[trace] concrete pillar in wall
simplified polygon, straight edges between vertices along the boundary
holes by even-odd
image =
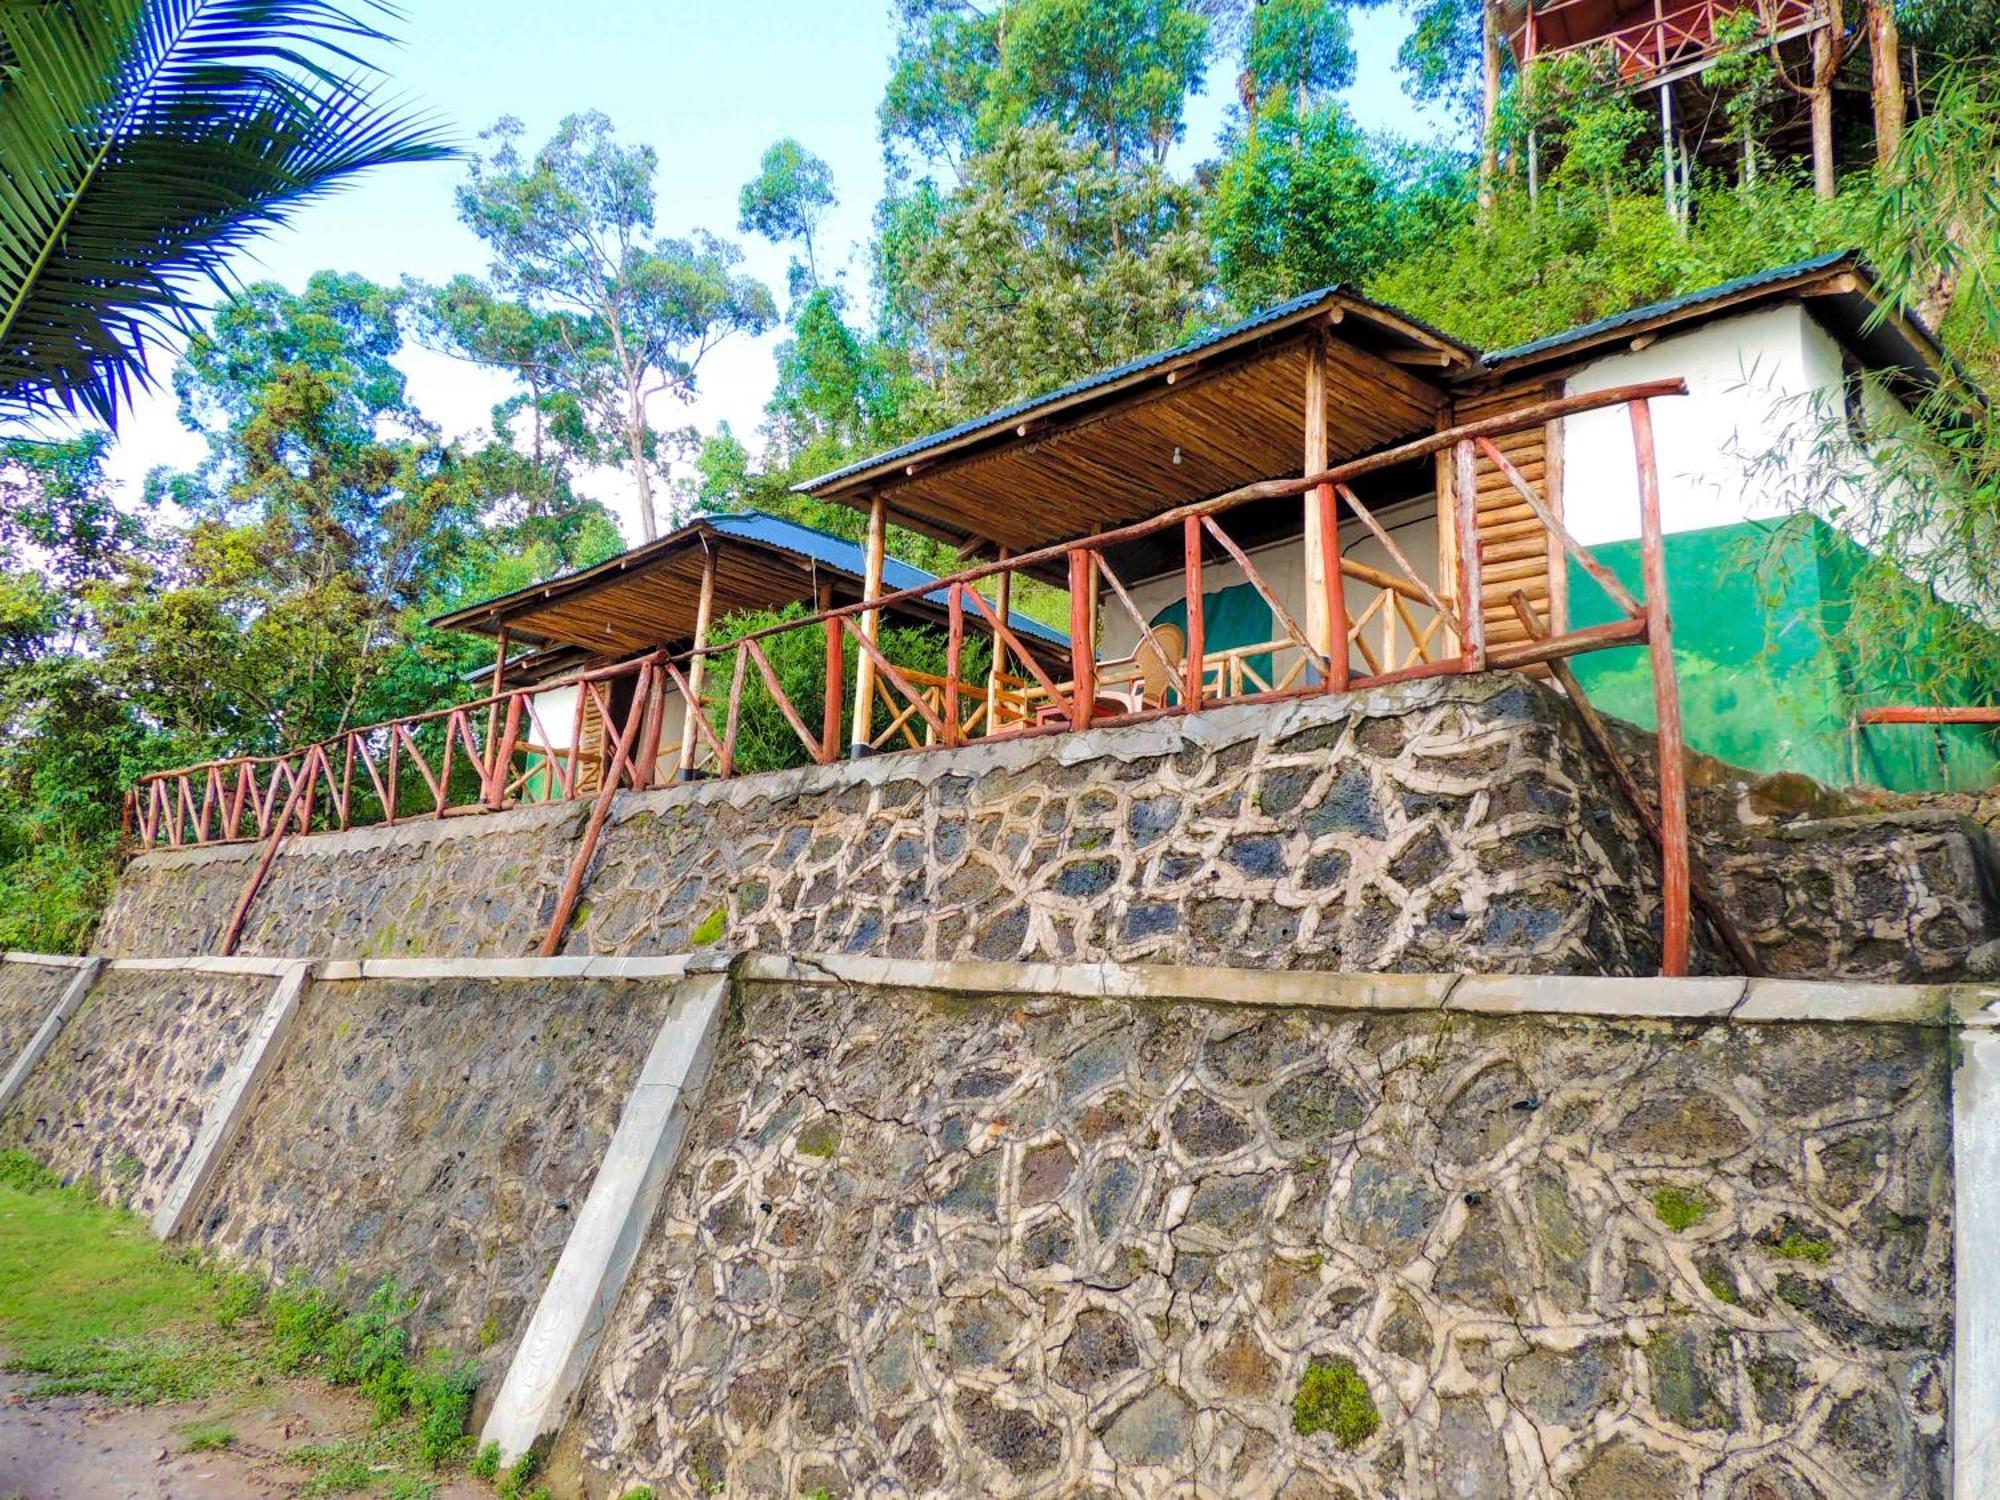
[[[1953,1145],[1955,1314],[1951,1441],[1954,1496],[1959,1500],[1986,1500],[2000,1493],[2000,1272],[1993,1251],[2000,1242],[2000,1029],[1995,1029],[1996,1017],[1981,1009],[1959,1032],[1959,1057],[1953,1086]]]
[[[21,1051],[10,1063],[4,1077],[0,1077],[0,1115],[4,1115],[34,1069],[46,1053],[69,1018],[84,1001],[102,967],[103,959],[93,957],[81,960],[56,960],[66,966],[75,966],[75,974]]]
[[[171,1239],[186,1227],[205,1196],[207,1187],[229,1153],[268,1076],[282,1056],[303,995],[311,980],[314,965],[308,960],[290,964],[278,978],[269,1000],[205,1111],[202,1124],[168,1192],[152,1219],[152,1231],[162,1240]]]
[[[729,989],[729,976],[720,973],[683,980],[650,1051],[552,1275],[545,1287],[482,1430],[480,1441],[498,1443],[504,1462],[512,1463],[544,1434],[554,1434],[568,1414],[674,1166],[685,1132],[691,1096],[706,1078]]]

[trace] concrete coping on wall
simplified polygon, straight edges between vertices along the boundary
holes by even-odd
[[[58,968],[86,968],[101,962],[98,958],[36,953],[10,950],[0,953],[0,961],[34,966]]]
[[[654,956],[319,960],[314,963],[316,982],[445,979],[543,979],[672,980],[726,970],[747,981],[866,985],[928,992],[1339,1010],[1409,1011],[1760,1023],[1833,1022],[2000,1028],[2000,982],[1927,985],[1696,976],[1684,978],[1487,974],[1355,973],[1110,963],[1038,963],[901,959],[835,954],[790,956],[757,952],[708,951]],[[103,963],[106,970],[283,977],[299,959],[188,957],[117,958]],[[84,967],[93,960],[10,953],[7,961]]]

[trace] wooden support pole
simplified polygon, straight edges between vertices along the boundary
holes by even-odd
[[[863,649],[857,659],[855,704],[850,739],[851,754],[858,758],[868,752],[874,699],[876,692],[876,668],[872,654]],[[886,503],[882,495],[871,497],[864,556],[863,599],[870,603],[881,596],[883,568],[886,548]],[[860,620],[861,635],[872,645],[879,641],[879,609],[869,608],[862,613]]]
[[[1590,702],[1566,659],[1551,658],[1548,664],[1586,736],[1607,765],[1618,787],[1654,846],[1664,854],[1665,844],[1660,822],[1648,804],[1628,763],[1618,750],[1605,721]],[[1689,892],[1746,977],[1763,977],[1766,972],[1758,957],[1731,920],[1722,904],[1690,859]],[[1548,640],[1550,632],[1523,591],[1514,590],[1509,602],[1533,641]]]
[[[1202,704],[1205,669],[1205,620],[1203,608],[1203,550],[1205,543],[1205,530],[1201,518],[1189,515],[1184,522],[1184,558],[1186,621],[1186,642],[1183,666],[1183,705],[1190,713],[1199,710]]]
[[[698,597],[693,647],[695,652],[689,664],[688,683],[688,700],[683,708],[689,722],[684,728],[678,768],[682,779],[687,779],[693,770],[698,746],[698,737],[691,731],[693,716],[705,714],[702,700],[706,658],[701,652],[707,646],[713,606],[718,544],[705,538],[703,567]]]
[[[1303,495],[1303,555],[1305,586],[1305,636],[1312,649],[1329,662],[1328,679],[1346,675],[1333,664],[1336,629],[1330,595],[1339,588],[1337,525],[1330,524],[1335,514],[1332,486],[1322,485]],[[1327,353],[1323,336],[1315,335],[1306,345],[1302,473],[1309,474],[1324,470],[1328,463],[1328,426]],[[1345,620],[1340,621],[1340,633],[1345,638]],[[1345,650],[1338,654],[1344,665]]]
[[[948,587],[948,628],[946,678],[944,700],[945,744],[955,746],[963,741],[960,704],[960,677],[964,635],[964,584],[954,583]]]
[[[504,691],[504,674],[510,643],[509,627],[503,626],[498,630],[495,662],[490,689],[493,699],[489,707],[484,748],[486,753],[485,800],[491,805],[499,805],[494,800],[494,785],[497,777],[500,786],[504,787],[505,773],[496,756],[496,743],[499,733],[500,694]]]
[[[1455,549],[1459,580],[1460,620],[1464,628],[1460,651],[1467,671],[1475,672],[1487,669],[1482,574],[1477,522],[1476,453],[1473,440],[1461,439],[1456,446],[1453,494]]]
[[[986,734],[990,736],[999,730],[1002,678],[1009,662],[1003,638],[996,630],[993,634],[987,689]],[[1012,571],[1004,571],[996,575],[996,612],[1002,621],[1008,620],[1011,610]],[[998,560],[1005,561],[1010,555],[1009,548],[999,547]]]
[[[559,955],[590,864],[593,859],[619,786],[619,771],[645,709],[655,673],[649,669],[641,669],[633,712],[628,714],[623,734],[617,737],[582,837],[565,877],[548,932],[537,952],[542,958]],[[607,722],[606,735],[612,732]]]
[[[1659,802],[1663,857],[1663,910],[1662,973],[1671,977],[1688,974],[1690,959],[1689,906],[1689,840],[1685,754],[1668,600],[1658,476],[1649,404],[1641,398],[1629,407],[1639,479],[1643,581],[1648,643],[1652,669],[1659,752]]]
[[[1073,686],[1071,712],[1072,727],[1084,731],[1090,727],[1095,707],[1095,618],[1092,607],[1095,592],[1092,583],[1095,572],[1092,553],[1085,548],[1074,548],[1068,553],[1070,605],[1070,649]]]
[[[825,690],[822,719],[822,763],[830,763],[838,758],[842,731],[845,723],[844,708],[844,632],[841,619],[834,617],[824,621],[826,653],[824,679]]]

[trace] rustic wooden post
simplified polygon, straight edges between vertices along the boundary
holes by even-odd
[[[1347,684],[1346,618],[1339,560],[1337,505],[1332,485],[1324,484],[1305,494],[1303,535],[1306,603],[1305,636],[1312,646],[1329,664],[1326,687],[1332,691],[1345,691]],[[1329,467],[1329,430],[1327,352],[1324,335],[1315,335],[1307,345],[1302,473],[1320,473]]]
[[[947,746],[958,746],[963,740],[960,713],[960,688],[959,681],[964,635],[964,583],[953,583],[948,589],[948,631],[946,677],[944,697],[945,742]]]
[[[1095,705],[1095,620],[1092,608],[1093,591],[1091,584],[1095,569],[1093,554],[1085,548],[1073,548],[1068,552],[1070,604],[1070,649],[1073,685],[1071,718],[1073,729],[1086,730],[1091,726]]]
[[[733,775],[741,705],[747,659],[747,647],[740,643],[736,649],[723,738],[717,775],[721,779],[728,779]]]
[[[679,773],[685,780],[693,771],[699,737],[692,731],[692,716],[703,712],[702,699],[706,658],[702,653],[707,643],[713,604],[718,545],[703,537],[704,559],[698,601],[692,657],[687,678],[689,699],[683,711],[690,719],[684,730],[679,757]]]
[[[987,689],[986,734],[990,736],[999,730],[1000,700],[1003,673],[1007,664],[1007,649],[1000,633],[996,630],[993,634]],[[1003,622],[1010,618],[1012,571],[1003,571],[996,575],[996,615]],[[998,559],[1004,563],[1011,554],[1005,546],[998,548]]]
[[[1202,705],[1205,670],[1205,621],[1203,607],[1203,561],[1204,531],[1200,517],[1190,516],[1184,522],[1184,570],[1186,597],[1186,641],[1183,666],[1183,703],[1186,711],[1198,711]]]
[[[635,783],[640,790],[653,786],[657,779],[660,741],[663,729],[666,700],[666,686],[664,670],[659,664],[648,663],[640,672],[652,674],[652,687],[638,742],[638,754],[635,761]]]
[[[868,652],[862,650],[857,658],[856,695],[850,738],[850,753],[857,758],[868,753],[876,678],[875,664]],[[886,503],[881,495],[872,496],[866,537],[862,599],[868,602],[880,597],[886,541]],[[872,644],[879,642],[879,611],[871,608],[862,612],[860,624],[861,635]]]
[[[822,724],[822,748],[824,763],[831,763],[838,757],[841,734],[844,727],[844,635],[841,619],[835,616],[824,621],[826,639],[825,688]]]
[[[1455,497],[1455,455],[1447,448],[1442,448],[1433,455],[1436,495],[1436,512],[1435,531],[1437,550],[1437,576],[1439,591],[1457,600],[1461,597],[1456,585],[1457,573],[1457,515]],[[1448,405],[1437,414],[1436,430],[1442,432],[1454,425],[1454,411]],[[1462,634],[1448,621],[1449,639],[1457,650],[1463,651]]]
[[[495,662],[489,691],[494,699],[489,708],[484,747],[487,764],[483,781],[486,799],[490,805],[497,805],[492,799],[492,784],[495,776],[504,774],[495,763],[496,742],[499,732],[499,696],[504,690],[504,674],[510,643],[510,631],[505,625],[498,630]]]
[[[1690,867],[1685,756],[1677,676],[1674,663],[1657,469],[1649,402],[1640,398],[1629,405],[1638,471],[1642,535],[1642,570],[1648,646],[1653,678],[1658,741],[1660,826],[1663,855],[1662,901],[1663,905],[1662,973],[1671,977],[1688,974],[1690,959],[1689,904]]]
[[[1486,660],[1482,571],[1478,537],[1476,472],[1477,452],[1473,440],[1463,439],[1457,444],[1453,490],[1456,550],[1459,578],[1460,620],[1464,628],[1461,650],[1465,671],[1484,671]]]

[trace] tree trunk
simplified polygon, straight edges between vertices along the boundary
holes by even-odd
[[[1887,169],[1902,138],[1906,109],[1904,86],[1900,65],[1900,40],[1893,0],[1867,0],[1872,76],[1871,94],[1878,166]]]
[[[1823,200],[1832,200],[1836,195],[1833,118],[1832,66],[1822,55],[1832,52],[1835,42],[1824,27],[1813,35],[1814,81],[1809,97],[1811,149],[1815,194]]]
[[[644,450],[644,441],[647,430],[643,399],[635,389],[628,392],[627,440],[628,454],[636,489],[643,542],[651,542],[657,538],[658,531],[649,470]]]
[[[1482,80],[1481,151],[1478,173],[1478,206],[1482,217],[1490,212],[1495,202],[1495,181],[1498,163],[1497,118],[1501,87],[1500,34],[1493,0],[1484,0],[1482,7]]]

